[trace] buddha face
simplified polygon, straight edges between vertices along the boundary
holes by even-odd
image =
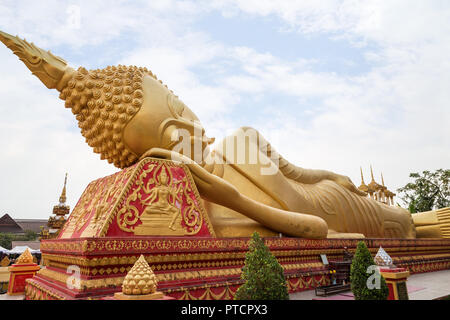
[[[206,147],[215,140],[205,137],[205,131],[196,115],[182,102],[157,80],[149,76],[145,76],[142,83],[143,89],[143,103],[141,108],[133,118],[129,122],[125,128],[123,134],[123,140],[127,148],[139,157],[152,148],[160,148],[177,151],[193,159],[195,151],[203,153]]]

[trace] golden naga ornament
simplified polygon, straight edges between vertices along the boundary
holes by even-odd
[[[144,255],[141,255],[126,276],[123,282],[122,287],[122,292],[114,294],[116,299],[123,300],[146,300],[159,299],[163,297],[163,292],[157,292],[157,280],[155,275],[145,259]]]
[[[281,156],[257,130],[247,127],[242,127],[219,143],[211,151],[209,145],[215,140],[207,137],[198,117],[148,69],[134,66],[112,66],[102,69],[88,70],[82,67],[76,70],[68,66],[64,60],[19,38],[0,31],[0,40],[18,56],[33,73],[49,88],[57,89],[66,107],[71,109],[87,142],[102,158],[122,169],[130,167],[145,157],[161,158],[184,163],[189,170],[202,199],[203,205],[217,237],[248,237],[256,230],[263,236],[277,236],[281,233],[285,235],[312,239],[377,237],[382,238],[449,237],[449,208],[411,215],[407,210],[366,197],[376,185],[370,184],[359,190],[348,177],[325,170],[305,169],[292,164]],[[161,223],[161,218],[171,216],[174,220],[164,221],[164,228],[181,233],[181,229],[173,230],[180,216],[176,211],[173,200],[177,191],[161,180],[153,193],[158,198],[142,199],[151,208],[144,214],[142,227],[135,232],[145,235],[148,226]],[[94,231],[102,225],[106,206],[99,204],[96,216],[88,227]],[[77,222],[66,227],[74,232],[88,221],[84,213],[80,213]],[[119,222],[121,228],[128,228],[127,222]],[[131,214],[134,209],[130,206],[124,214]]]

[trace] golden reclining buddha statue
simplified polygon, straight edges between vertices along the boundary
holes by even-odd
[[[448,208],[414,215],[399,207],[387,205],[368,198],[364,192],[356,188],[349,178],[329,171],[304,169],[290,163],[276,152],[274,148],[254,128],[241,128],[218,144],[212,151],[209,146],[214,140],[205,136],[205,131],[196,115],[146,68],[122,65],[87,71],[84,67],[73,69],[62,59],[19,38],[0,32],[0,40],[18,56],[32,72],[50,89],[57,89],[66,107],[71,109],[87,142],[101,157],[119,168],[127,168],[146,156],[184,162],[191,172],[217,236],[222,237],[248,236],[256,230],[263,236],[283,235],[315,239],[346,237],[346,238],[371,237],[389,238],[446,237],[450,220]]]

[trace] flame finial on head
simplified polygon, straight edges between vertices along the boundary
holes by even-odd
[[[21,61],[26,65],[31,72],[41,80],[48,89],[57,89],[61,91],[63,85],[61,81],[66,73],[73,70],[72,68],[68,67],[67,62],[61,58],[52,54],[50,51],[46,51],[25,40],[23,40],[16,36],[13,36],[4,32],[0,31],[0,41],[4,43],[8,48],[12,50],[14,54],[18,56]]]
[[[68,66],[66,61],[19,38],[0,31],[0,40],[18,56],[32,72],[50,89],[56,88],[60,93],[60,99],[65,100],[65,107],[70,109],[76,117],[82,135],[86,138],[86,142],[93,148],[95,153],[99,153],[102,159],[107,159],[109,163],[113,163],[117,168],[125,168],[135,163],[140,158],[129,149],[123,139],[123,130],[128,123],[141,108],[144,98],[142,82],[145,75],[158,80],[154,74],[146,68],[131,66],[109,66],[103,69],[88,70],[82,67],[75,70]],[[160,80],[159,82],[167,88]]]

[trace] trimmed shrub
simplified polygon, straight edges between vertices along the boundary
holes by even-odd
[[[245,262],[241,278],[247,281],[237,290],[234,300],[289,300],[289,296],[283,270],[281,266],[260,237],[258,233],[254,231]]]
[[[351,289],[355,297],[355,300],[386,300],[388,296],[389,290],[384,279],[380,274],[379,288],[368,288],[368,279],[370,284],[371,282],[368,277],[374,277],[374,272],[368,272],[368,267],[376,265],[366,245],[362,240],[358,244],[357,249],[352,261],[350,276],[351,284]]]

